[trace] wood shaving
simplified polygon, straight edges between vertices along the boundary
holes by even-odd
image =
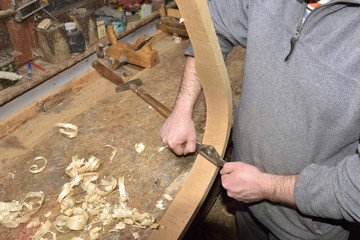
[[[161,147],[158,149],[158,152],[162,152],[164,150],[168,148],[168,146],[166,145]]]
[[[156,202],[155,207],[159,208],[161,210],[165,210],[164,203],[163,205],[163,200],[160,200]]]
[[[142,143],[137,143],[136,145],[135,143],[135,148],[136,152],[141,153],[145,150],[145,145]]]
[[[168,194],[164,194],[164,198],[168,200],[168,201],[172,201],[174,199]]]
[[[42,156],[39,156],[34,159],[35,161],[42,160],[44,161],[44,165],[40,168],[38,168],[38,165],[34,164],[29,167],[29,170],[30,172],[35,174],[38,173],[42,172],[45,168],[47,164],[47,160],[46,158]]]
[[[68,123],[58,123],[54,126],[61,128],[59,130],[59,132],[65,135],[69,138],[75,138],[78,134],[78,127],[75,125]]]
[[[125,229],[126,228],[126,224],[123,222],[119,222],[115,227],[115,229],[120,230]]]
[[[134,239],[139,239],[140,237],[139,233],[137,232],[135,232],[131,235],[133,235]]]
[[[26,226],[26,228],[31,228],[38,227],[40,224],[40,220],[37,218],[35,218],[31,220]]]
[[[44,217],[48,218],[49,217],[51,216],[52,212],[51,211],[47,212],[45,215],[44,213]]]
[[[44,194],[41,190],[40,192],[31,192],[27,193],[24,199],[20,202],[14,200],[10,203],[0,202],[0,223],[6,228],[15,228],[21,224],[29,220],[33,214],[34,214],[39,210],[43,203],[44,199]]]
[[[112,161],[115,156],[117,153],[117,149],[113,146],[109,145],[105,145],[105,147],[109,147],[113,149],[112,154],[112,155],[109,160],[110,161]]]
[[[52,225],[53,224],[49,221],[46,221],[39,229],[34,235],[35,236],[33,236],[28,239],[35,240],[39,240],[43,239],[43,235],[44,237],[49,231]],[[53,236],[53,240],[56,240],[56,234],[52,232],[50,232]]]
[[[96,227],[94,228],[89,231],[90,239],[90,240],[94,240],[98,239],[98,238],[100,234],[100,231],[103,229],[100,227]]]

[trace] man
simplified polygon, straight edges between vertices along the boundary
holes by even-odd
[[[246,47],[246,58],[241,97],[235,112],[233,132],[233,142],[234,146],[231,163],[227,163],[220,172],[222,176],[222,183],[229,196],[239,201],[239,210],[236,215],[240,239],[348,239],[347,222],[360,221],[360,163],[358,150],[360,131],[360,0],[321,2],[310,13],[306,12],[307,2],[300,0],[210,0],[208,4],[224,58],[237,44]],[[192,111],[197,98],[201,92],[201,87],[195,68],[194,54],[190,46],[186,53],[188,55],[182,82],[172,114],[166,121],[160,131],[162,139],[179,155],[185,154],[195,151],[196,134],[192,117]]]

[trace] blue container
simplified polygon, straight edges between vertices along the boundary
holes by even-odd
[[[114,28],[115,33],[119,33],[125,31],[125,24],[122,22],[114,22],[111,24],[115,27]]]

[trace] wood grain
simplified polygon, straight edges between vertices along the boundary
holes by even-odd
[[[226,68],[220,51],[220,47],[212,23],[206,0],[179,0],[176,1],[183,18],[184,18],[186,27],[195,52],[196,60],[196,68],[202,84],[206,99],[207,111],[206,129],[204,134],[203,143],[213,145],[223,157],[229,136],[232,114],[232,107],[231,90]],[[155,240],[168,239],[181,239],[199,210],[218,172],[216,167],[200,156],[198,156],[190,173],[176,197],[159,222],[161,226],[166,227],[154,230],[149,238]]]

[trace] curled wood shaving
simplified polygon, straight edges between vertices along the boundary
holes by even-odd
[[[56,240],[56,234],[50,231],[49,231],[52,225],[53,224],[49,221],[46,221],[39,229],[34,235],[35,236],[33,236],[28,239],[35,240],[41,240],[43,237],[44,236],[49,232],[53,235],[53,239]]]
[[[35,174],[38,173],[42,172],[45,168],[47,164],[47,160],[46,158],[42,156],[39,156],[34,159],[35,161],[42,160],[44,161],[44,165],[40,168],[38,168],[38,165],[34,164],[30,166],[29,170],[30,172]]]
[[[67,217],[67,226],[72,230],[80,230],[84,229],[87,223],[89,217],[88,216],[87,212],[85,211],[81,208],[74,208],[73,211],[73,216],[69,217]]]
[[[57,231],[61,232],[62,233],[67,233],[71,231],[71,230],[67,225],[67,216],[61,215],[60,215],[55,219],[54,223],[53,223]]]
[[[117,184],[117,183],[116,179],[112,178],[111,180],[102,179],[98,185],[96,187],[96,193],[102,196],[104,196],[108,195],[116,188]]]
[[[141,153],[145,150],[145,145],[142,143],[137,143],[136,145],[135,143],[135,148],[136,152]]]
[[[57,217],[54,223],[56,229],[60,232],[61,232],[65,233],[70,231],[71,230],[80,230],[84,229],[87,223],[89,217],[87,212],[85,211],[81,208],[73,208],[72,215],[72,216],[68,217],[70,216],[61,215]]]
[[[109,160],[112,161],[115,156],[117,153],[117,149],[113,146],[109,145],[105,145],[105,147],[109,147],[113,149],[112,154],[112,155]]]
[[[78,127],[75,125],[68,123],[58,123],[54,126],[59,127],[60,127],[59,132],[65,135],[69,138],[73,138],[77,136],[78,134]]]
[[[66,174],[73,178],[82,173],[88,172],[92,172],[96,170],[100,166],[101,160],[98,158],[94,156],[91,156],[88,161],[85,161],[84,158],[78,158],[78,156],[73,156],[72,158],[72,162],[66,169]]]
[[[44,193],[40,191],[41,192],[31,192],[27,193],[25,197],[21,202],[15,201],[9,202],[11,203],[0,202],[0,223],[6,228],[14,228],[25,222],[29,220],[33,214],[34,214],[39,210],[43,203],[44,199]]]
[[[71,183],[65,183],[62,188],[62,190],[57,199],[58,203],[61,203],[64,198],[67,197],[71,197],[74,191],[70,184]]]

